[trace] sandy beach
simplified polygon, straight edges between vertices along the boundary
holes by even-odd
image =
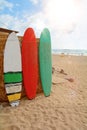
[[[5,102],[0,104],[0,130],[87,130],[87,56],[70,56],[68,55],[64,56],[53,55],[52,58],[53,66],[52,64],[53,69],[52,76],[52,91],[50,96],[49,97],[45,97],[43,93],[37,94],[36,98],[32,100],[28,100],[27,97],[22,98],[18,107],[13,107],[9,106],[9,104]]]

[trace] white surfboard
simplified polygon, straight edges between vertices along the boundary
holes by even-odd
[[[4,53],[4,78],[5,88],[8,99],[11,106],[18,106],[19,104],[20,98],[21,98],[22,82],[22,74],[21,59],[21,55],[20,44],[18,39],[15,33],[16,32],[12,32],[8,37],[6,43]]]

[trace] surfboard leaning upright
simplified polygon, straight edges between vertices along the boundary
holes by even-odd
[[[32,28],[28,28],[25,32],[23,37],[22,44],[22,60],[23,76],[23,80],[26,93],[26,94],[28,98],[28,99],[32,99],[35,98],[36,94],[37,87],[38,83],[38,50],[36,40],[35,34],[33,29]]]
[[[19,101],[21,97],[22,83],[22,74],[21,70],[22,72],[21,61],[21,54],[20,47],[19,43],[20,44],[18,39],[15,33],[16,32],[12,32],[8,37],[6,43],[4,53],[4,80],[6,92],[9,102],[11,106],[17,106],[19,105]]]
[[[46,28],[42,31],[40,38],[39,51],[39,56],[40,68],[40,72],[41,80],[43,91],[45,96],[49,96],[51,91],[52,77],[52,64],[51,49],[51,39],[49,30]]]

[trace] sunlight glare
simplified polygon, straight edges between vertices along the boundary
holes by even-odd
[[[46,2],[45,5],[45,10],[46,16],[53,28],[55,27],[53,26],[59,27],[57,28],[63,29],[72,28],[72,24],[75,24],[77,22],[78,18],[78,8],[75,2],[75,0],[48,0],[47,4]]]

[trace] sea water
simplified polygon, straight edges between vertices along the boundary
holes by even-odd
[[[87,56],[87,50],[75,49],[53,49],[52,52],[52,54],[59,54],[72,55],[81,56],[84,55],[82,56]]]

